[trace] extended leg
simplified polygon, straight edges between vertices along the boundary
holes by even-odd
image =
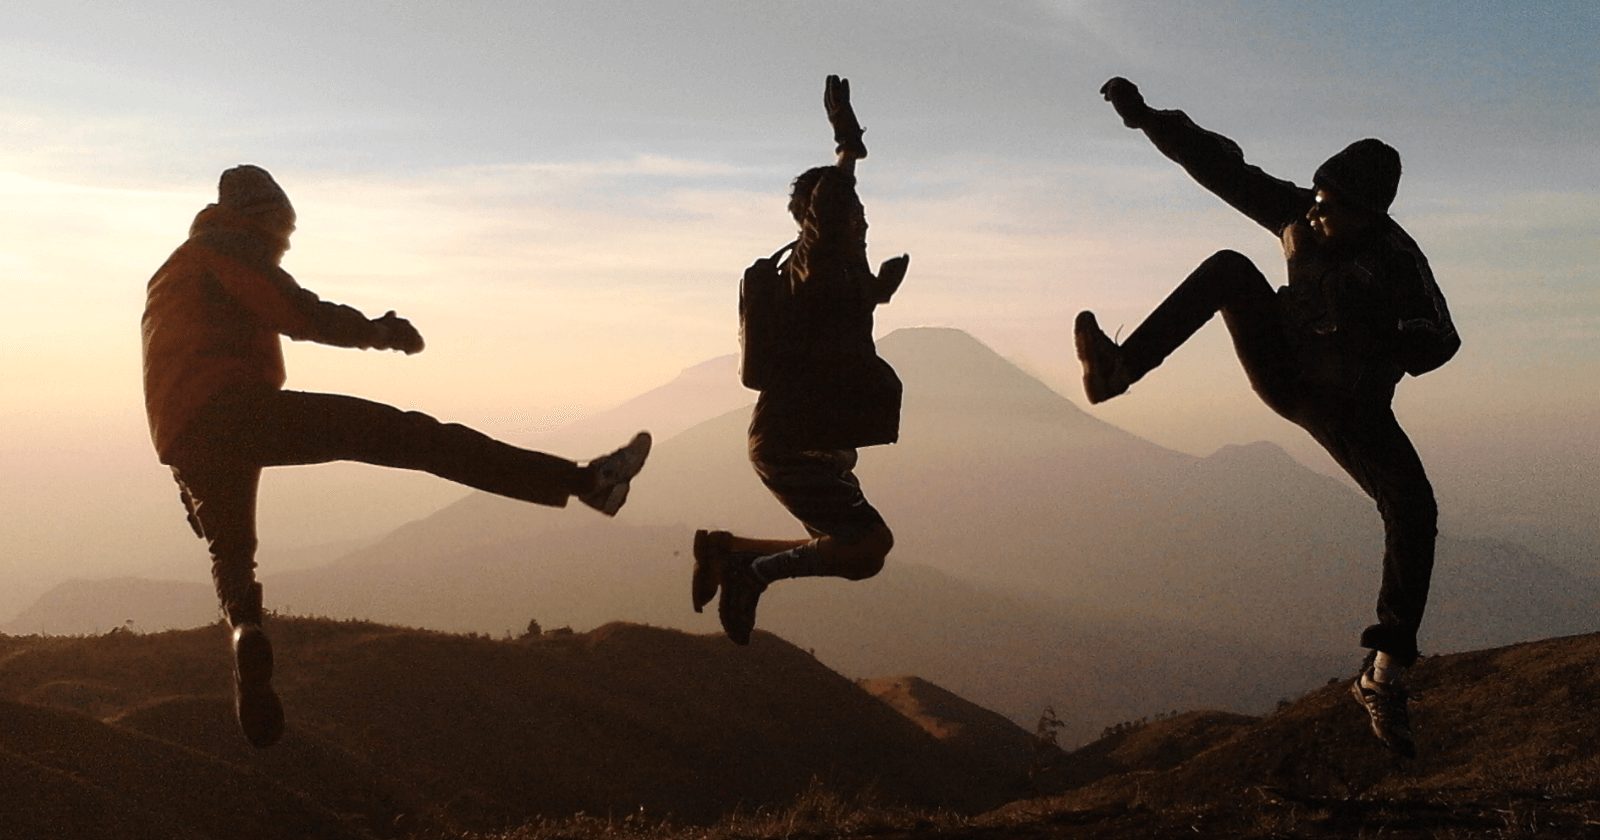
[[[595,475],[570,460],[505,444],[465,426],[441,422],[428,415],[349,396],[303,392],[262,390],[232,395],[207,410],[196,423],[203,426],[195,439],[206,454],[270,466],[319,463],[347,460],[422,471],[487,492],[550,506],[564,506],[570,496],[590,493],[595,487]],[[642,461],[641,453],[632,466],[633,474]],[[647,436],[642,451],[649,451]]]
[[[1156,367],[1220,311],[1224,316],[1236,349],[1254,388],[1271,403],[1292,361],[1286,349],[1281,315],[1272,287],[1249,259],[1234,251],[1219,251],[1200,265],[1118,346],[1101,331],[1091,312],[1080,313],[1075,331],[1078,354],[1084,368],[1085,389],[1091,403],[1117,396]]]

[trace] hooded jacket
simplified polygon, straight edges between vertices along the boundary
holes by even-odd
[[[186,429],[199,411],[221,393],[240,387],[281,389],[287,380],[279,336],[347,347],[370,348],[380,335],[379,327],[354,308],[320,300],[279,267],[271,238],[257,226],[255,217],[215,203],[196,215],[188,240],[178,247],[148,282],[146,306],[141,320],[145,401],[152,440],[162,463],[170,464]]]

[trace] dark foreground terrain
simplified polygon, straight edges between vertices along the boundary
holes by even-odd
[[[641,815],[703,825],[733,813],[790,803],[810,789],[872,791],[873,799],[903,807],[978,813],[1024,794],[1032,742],[1016,725],[968,703],[903,713],[776,636],[760,633],[746,649],[720,638],[631,624],[610,624],[586,633],[552,632],[521,639],[446,634],[357,622],[280,618],[271,622],[279,660],[277,682],[291,725],[282,743],[263,752],[247,747],[233,724],[225,634],[221,625],[146,635],[118,631],[94,637],[0,637],[0,838],[399,838],[424,831],[487,831],[523,824],[542,815]],[[961,738],[964,714],[981,720],[985,738]],[[939,693],[937,686],[911,681],[920,697]]]
[[[355,622],[279,618],[280,682],[293,727],[279,747],[257,752],[242,744],[229,717],[227,665],[220,626],[156,634],[0,638],[0,838],[417,838],[440,839],[897,837],[1600,837],[1600,634],[1425,659],[1412,674],[1420,759],[1398,760],[1379,749],[1341,679],[1260,718],[1197,711],[1120,727],[1071,754],[1036,750],[1027,732],[929,683],[908,676],[852,683],[777,637],[763,634],[746,650],[716,638],[627,624],[520,639],[451,635]]]
[[[651,836],[695,838],[858,837],[889,838],[927,837],[999,840],[1014,838],[1108,838],[1221,837],[1234,838],[1600,838],[1600,634],[1532,642],[1498,649],[1425,659],[1412,674],[1420,757],[1409,761],[1388,755],[1375,745],[1343,679],[1312,692],[1263,719],[1199,711],[1125,728],[1057,760],[1049,783],[1067,785],[1064,793],[1023,800],[974,816],[877,806],[816,790],[789,807],[729,820],[709,829],[594,821],[546,822],[498,836],[511,840]]]

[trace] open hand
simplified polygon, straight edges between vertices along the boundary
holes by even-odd
[[[395,349],[410,355],[423,351],[425,344],[423,338],[409,320],[400,317],[392,310],[374,322],[380,327],[380,339],[376,346],[380,349]]]
[[[887,303],[901,284],[907,272],[910,258],[907,253],[884,261],[881,265],[877,277],[876,298],[878,303]]]
[[[1127,127],[1132,128],[1141,128],[1150,111],[1136,85],[1123,77],[1113,77],[1104,84],[1100,90],[1106,101],[1110,102]]]
[[[824,102],[829,121],[833,128],[837,151],[858,158],[867,157],[867,151],[862,138],[864,132],[857,119],[850,100],[849,81],[836,75],[829,75],[826,80]]]

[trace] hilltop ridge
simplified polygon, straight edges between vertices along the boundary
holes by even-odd
[[[766,632],[741,649],[723,639],[628,623],[502,641],[358,622],[278,617],[269,622],[278,653],[277,686],[288,710],[289,730],[279,746],[260,752],[245,745],[232,719],[225,635],[219,626],[146,635],[119,631],[88,638],[0,636],[0,781],[29,797],[0,797],[0,826],[57,826],[26,836],[141,837],[226,837],[223,826],[250,826],[247,835],[274,838],[395,836],[413,828],[492,829],[542,815],[643,813],[693,822],[788,801],[818,781],[842,789],[873,789],[888,802],[974,811],[1015,797],[1027,756],[978,772],[955,750],[809,654]]]
[[[230,717],[222,628],[73,638],[0,636],[0,784],[0,825],[31,838],[267,838],[478,837],[531,821],[550,827],[579,812],[601,819],[557,834],[497,834],[493,837],[769,837],[681,827],[688,823],[717,823],[735,812],[775,814],[822,786],[835,804],[794,814],[813,836],[1008,838],[1279,837],[1580,837],[1600,826],[1600,633],[1424,658],[1410,674],[1419,759],[1397,759],[1374,741],[1343,675],[1260,718],[1196,710],[1110,727],[1103,737],[1058,758],[1029,782],[1021,753],[1029,737],[993,714],[915,676],[852,682],[822,666],[808,653],[764,632],[745,650],[717,638],[628,623],[502,641],[358,622],[279,618],[272,623],[283,654],[280,685],[291,713],[291,732],[277,748],[256,752],[243,744]],[[852,807],[900,809],[857,819]]]

